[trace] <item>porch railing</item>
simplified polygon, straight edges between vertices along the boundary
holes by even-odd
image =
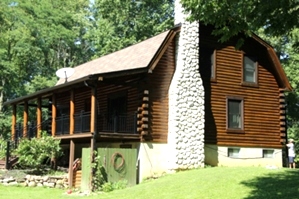
[[[48,132],[46,133],[50,134],[50,130],[49,127],[50,121],[48,120],[44,120],[40,125],[36,125],[38,124],[34,121],[31,121],[24,127],[22,123],[17,123],[15,126],[15,135],[14,140],[17,140],[24,137],[23,134],[25,130],[27,135],[26,137],[29,138],[37,137],[37,130],[40,126],[42,130]]]
[[[133,112],[131,113],[115,115],[110,115],[105,113],[101,113],[98,117],[98,131],[110,132],[117,133],[124,133],[137,134],[137,114]],[[90,132],[90,112],[82,112],[74,115],[74,120],[75,124],[74,133],[79,133]],[[64,135],[70,133],[70,119],[69,115],[62,115],[56,118],[56,135]],[[39,126],[33,121],[27,125],[25,130],[27,133],[27,138],[37,137],[37,129]],[[24,127],[22,123],[18,123],[15,127],[15,140],[19,139],[23,137]],[[48,134],[51,134],[51,120],[44,120],[40,126],[43,131],[47,131]]]
[[[74,115],[75,125],[75,130],[74,128],[75,133],[88,132],[90,131],[90,122],[91,116],[90,112],[86,112],[82,111],[78,114],[76,114]]]
[[[56,117],[56,135],[58,135],[69,134],[70,120],[70,116],[68,115],[62,115],[58,117]]]
[[[135,112],[131,113],[114,115],[104,114],[102,114],[100,116],[100,131],[114,132],[117,133],[131,133],[135,134],[137,133],[136,128],[137,130],[137,116]]]

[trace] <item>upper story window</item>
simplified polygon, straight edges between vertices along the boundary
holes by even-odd
[[[243,125],[244,127],[243,120],[243,100],[242,98],[238,98],[230,97],[228,98],[227,99],[227,129],[230,130],[243,130]]]
[[[201,47],[200,50],[200,57],[201,61],[200,66],[200,71],[203,78],[208,78],[208,76],[211,80],[215,80],[216,78],[216,50],[206,47]]]
[[[246,83],[252,83],[257,84],[257,78],[258,74],[257,65],[256,59],[253,57],[244,55],[243,60],[243,82]]]
[[[216,50],[213,50],[210,56],[210,60],[211,66],[210,65],[211,69],[211,74],[210,78],[212,79],[216,79]]]

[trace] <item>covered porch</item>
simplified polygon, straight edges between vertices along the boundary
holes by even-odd
[[[140,87],[144,77],[143,75],[133,75],[124,77],[108,78],[105,82],[103,77],[98,77],[90,79],[86,79],[76,83],[69,82],[20,98],[11,101],[6,105],[11,105],[13,110],[12,117],[12,128],[11,139],[16,141],[22,138],[26,138],[39,137],[41,131],[45,131],[58,139],[72,138],[85,136],[80,134],[95,134],[98,139],[100,138],[105,140],[116,139],[126,139],[139,141],[143,139],[143,135],[148,134],[148,124],[149,90],[143,89],[144,85]],[[20,112],[23,112],[22,117],[20,117]],[[16,118],[18,114],[20,118]]]

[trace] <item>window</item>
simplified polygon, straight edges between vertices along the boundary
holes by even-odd
[[[243,130],[243,99],[237,98],[228,98],[227,101],[227,128],[230,129]]]
[[[232,157],[236,158],[239,157],[240,149],[241,148],[228,148],[228,157]]]
[[[273,158],[274,156],[274,150],[264,149],[263,152],[263,158]]]
[[[126,113],[127,109],[127,97],[126,92],[121,92],[117,93],[111,94],[108,96],[108,112],[109,116],[118,116]]]
[[[213,79],[217,78],[216,77],[216,50],[213,50],[210,56],[210,62],[211,74],[210,78]]]
[[[257,83],[257,63],[255,58],[249,56],[245,56],[244,54],[243,61],[243,82],[250,83]]]
[[[209,48],[205,47],[201,47],[200,50],[200,59],[201,61],[200,66],[200,71],[203,78],[208,78],[216,80],[216,50]]]
[[[91,98],[89,98],[85,100],[84,103],[84,111],[87,112],[91,112]]]

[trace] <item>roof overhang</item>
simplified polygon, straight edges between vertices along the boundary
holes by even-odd
[[[99,81],[103,81],[105,79],[124,76],[128,75],[144,73],[148,71],[146,66],[145,68],[140,69],[124,71],[107,73],[98,74],[94,74],[78,79],[77,79],[73,81],[63,83],[65,84],[61,84],[45,89],[41,90],[31,94],[24,96],[5,102],[4,105],[10,105],[22,103],[22,102],[27,101],[41,97],[43,98],[51,96],[55,93],[56,93],[71,87],[76,84],[84,83],[84,81],[93,80]]]
[[[44,89],[28,95],[13,99],[4,103],[4,105],[14,105],[22,103],[25,101],[27,101],[38,98],[44,98],[52,96],[55,93],[57,93],[72,87],[77,84],[83,83],[88,80],[105,81],[105,79],[113,78],[118,77],[136,74],[147,73],[151,73],[154,69],[157,64],[170,43],[180,29],[180,26],[177,26],[170,30],[169,30],[167,34],[161,43],[159,43],[159,47],[151,59],[148,65],[140,66],[137,68],[124,70],[112,71],[101,73],[90,74],[86,76],[57,85],[50,88]]]
[[[274,66],[274,68],[278,76],[279,80],[283,86],[285,91],[292,91],[293,89],[290,84],[288,79],[285,73],[278,57],[273,47],[265,41],[255,34],[252,34],[252,38],[258,42],[265,47],[266,47],[269,56]]]

